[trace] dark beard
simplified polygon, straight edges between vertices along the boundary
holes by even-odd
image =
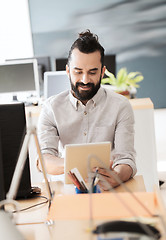
[[[71,76],[70,78],[71,88],[75,95],[75,97],[81,101],[87,101],[91,99],[96,94],[100,87],[101,83],[101,76],[99,82],[95,85],[94,83],[90,83],[86,84],[79,82],[76,83],[76,85],[73,84],[71,80]],[[85,90],[79,91],[78,88],[80,86],[87,86],[91,88],[90,90]]]

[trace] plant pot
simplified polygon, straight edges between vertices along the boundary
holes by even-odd
[[[130,93],[127,89],[126,91],[115,91],[118,93],[128,98],[129,100],[130,98]]]

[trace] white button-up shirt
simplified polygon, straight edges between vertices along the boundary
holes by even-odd
[[[127,98],[119,94],[115,93],[111,90],[100,87],[96,95],[84,105],[72,95],[70,91],[63,92],[46,100],[43,105],[38,124],[38,135],[42,153],[49,153],[58,156],[62,156],[60,150],[62,153],[66,144],[100,142],[109,141],[112,143],[111,158],[114,162],[113,167],[119,164],[129,164],[133,170],[133,176],[136,172],[135,158],[134,141],[134,117],[132,108]]]

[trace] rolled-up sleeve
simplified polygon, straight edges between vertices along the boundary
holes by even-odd
[[[46,153],[58,156],[58,152],[59,136],[57,129],[56,124],[55,118],[51,107],[49,102],[48,101],[46,105],[45,103],[42,107],[42,109],[39,117],[38,126],[38,137],[41,150],[42,154]]]
[[[114,146],[112,153],[112,158],[114,162],[113,167],[120,164],[126,164],[130,166],[132,168],[133,172],[132,176],[134,176],[137,172],[135,160],[136,153],[134,147],[134,116],[132,108],[128,100],[127,100],[122,103],[119,107],[120,108],[118,112],[116,127],[115,131]]]

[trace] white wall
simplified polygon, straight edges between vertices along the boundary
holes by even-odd
[[[0,61],[4,61],[6,59],[13,59],[20,58],[33,57],[34,54],[33,51],[32,37],[30,23],[28,0],[0,0]]]

